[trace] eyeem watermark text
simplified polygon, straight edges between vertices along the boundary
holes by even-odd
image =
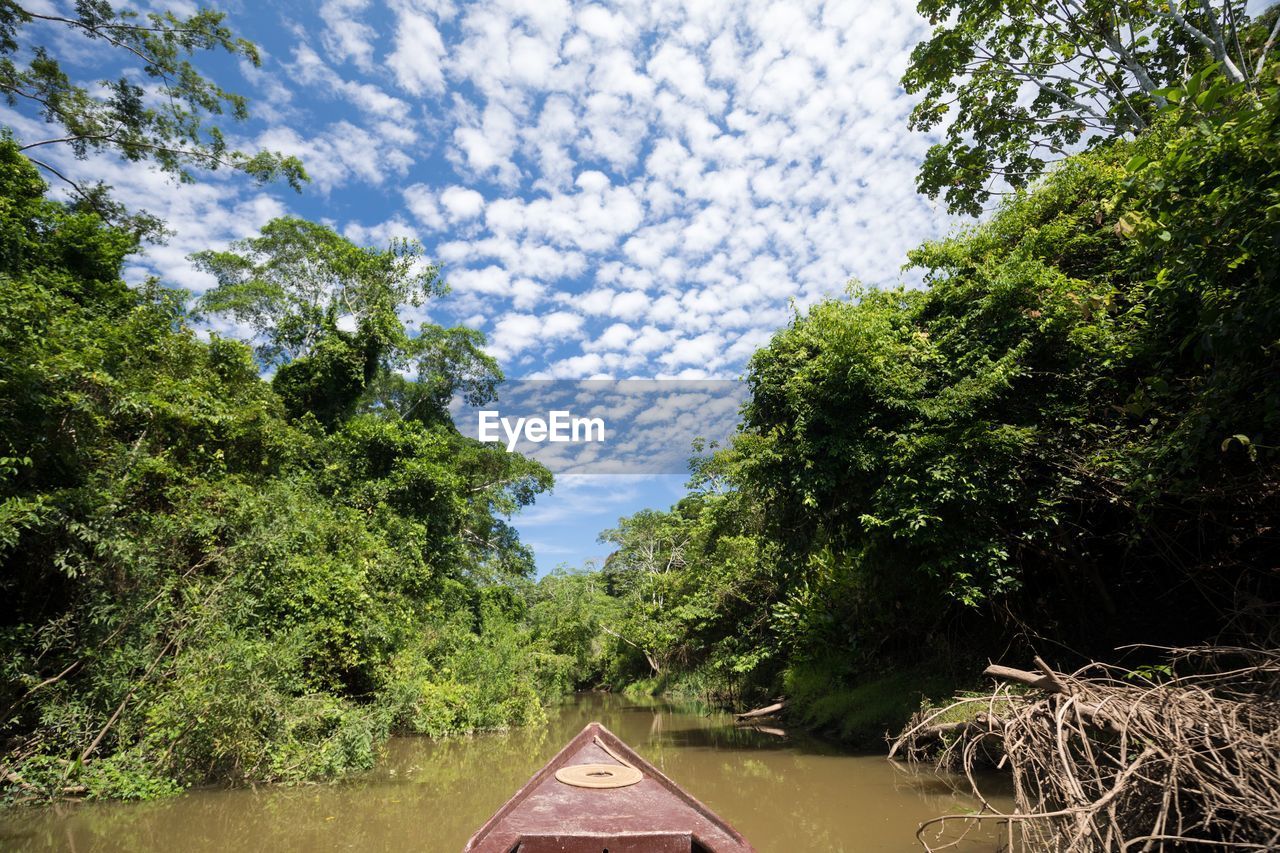
[[[521,438],[532,443],[553,442],[605,442],[605,424],[602,418],[585,418],[572,416],[570,412],[563,410],[551,410],[546,419],[539,417],[520,417],[513,420],[501,416],[499,412],[491,410],[483,410],[478,413],[478,439],[482,442],[501,442],[499,427],[506,438],[506,449],[512,453]]]

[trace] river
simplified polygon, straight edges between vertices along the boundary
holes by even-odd
[[[928,772],[909,772],[876,755],[853,755],[809,738],[735,729],[725,715],[707,715],[661,703],[604,695],[581,695],[550,712],[551,722],[544,727],[442,740],[404,737],[392,739],[376,770],[337,784],[247,789],[197,789],[172,799],[151,803],[80,803],[0,812],[0,849],[30,851],[270,851],[402,851],[456,853],[479,825],[588,721],[598,719],[679,784],[739,829],[763,853],[830,851],[901,853],[921,850],[914,833],[920,822],[940,814],[969,812],[975,806],[962,779]],[[992,827],[948,850],[995,851]]]

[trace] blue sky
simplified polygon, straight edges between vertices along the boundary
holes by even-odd
[[[878,286],[898,282],[907,249],[955,224],[914,190],[914,175],[931,138],[906,130],[910,101],[897,85],[911,48],[927,31],[911,2],[570,2],[554,0],[465,4],[440,0],[329,0],[320,3],[221,4],[233,28],[263,48],[261,68],[225,60],[205,64],[225,87],[251,97],[252,121],[227,128],[240,148],[274,148],[301,156],[314,180],[301,195],[218,173],[187,187],[107,159],[93,165],[123,201],[165,217],[176,235],[130,265],[131,281],[152,274],[198,293],[212,284],[185,257],[248,235],[272,217],[288,212],[327,222],[356,241],[379,245],[398,235],[420,238],[453,287],[452,293],[408,319],[482,328],[508,376],[519,378],[737,377],[748,358],[795,310],[843,289],[851,278]],[[516,523],[537,553],[540,570],[604,555],[595,534],[641,506],[668,506],[680,493],[681,476],[566,479]],[[76,46],[74,67],[87,80],[102,76],[101,55]]]

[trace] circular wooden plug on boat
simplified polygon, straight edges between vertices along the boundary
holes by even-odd
[[[555,772],[555,778],[562,783],[577,787],[605,789],[626,787],[638,783],[644,776],[636,767],[608,764],[581,764],[563,767]]]

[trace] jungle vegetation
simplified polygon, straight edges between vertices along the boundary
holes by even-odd
[[[924,288],[859,288],[798,313],[749,361],[743,426],[730,445],[695,457],[689,495],[668,510],[639,512],[602,536],[617,548],[599,572],[620,611],[601,681],[718,694],[740,705],[788,696],[796,717],[845,737],[878,739],[926,696],[941,697],[979,672],[987,659],[1038,652],[1068,665],[1096,659],[1145,662],[1128,644],[1235,643],[1273,647],[1277,641],[1280,492],[1280,280],[1280,91],[1273,66],[1255,51],[1247,73],[1232,73],[1209,49],[1179,52],[1178,83],[1148,92],[1142,126],[1098,141],[1058,163],[1028,189],[1011,188],[989,218],[909,254]],[[939,72],[937,50],[979,56],[972,36],[944,28],[917,51],[907,81],[962,73],[960,63]],[[1002,122],[1001,99],[989,93],[958,101],[965,122]],[[1275,9],[1241,39],[1258,43],[1277,32]],[[1032,111],[1019,116],[1053,133],[1057,117]],[[1039,15],[1027,4],[992,3],[991,7]],[[985,78],[975,72],[954,85],[973,87]],[[921,181],[933,181],[938,163],[929,161]],[[956,27],[973,26],[966,3]]]
[[[132,289],[120,281],[120,264],[137,239],[91,212],[45,198],[46,186],[10,141],[0,145],[0,254],[0,432],[4,442],[0,545],[4,566],[0,612],[6,773],[15,793],[146,796],[203,780],[249,781],[312,778],[367,765],[391,729],[441,734],[539,720],[543,701],[571,686],[570,661],[536,645],[503,581],[531,572],[532,559],[504,518],[551,485],[549,472],[519,456],[460,437],[440,405],[454,387],[482,396],[499,374],[468,332],[427,327],[410,337],[396,316],[400,303],[438,288],[436,271],[412,272],[403,253],[356,248],[325,227],[289,219],[271,222],[249,248],[278,260],[294,249],[314,273],[343,283],[321,298],[297,275],[277,285],[246,256],[227,253],[203,259],[224,280],[200,305],[203,312],[259,309],[268,349],[303,340],[269,382],[262,379],[263,360],[243,341],[195,335],[183,295],[154,282]],[[343,333],[334,323],[339,310],[355,312],[357,328]],[[415,381],[393,371],[408,363]]]
[[[542,719],[544,704],[572,686],[575,661],[535,634],[511,582],[532,572],[532,558],[506,519],[552,485],[541,465],[459,436],[444,408],[455,393],[484,403],[502,375],[473,329],[403,325],[399,309],[441,296],[447,287],[416,243],[362,248],[322,225],[287,217],[270,222],[256,237],[193,259],[219,282],[199,302],[155,279],[131,288],[121,280],[122,264],[144,239],[162,239],[164,223],[115,203],[108,188],[53,166],[44,152],[65,145],[88,172],[95,154],[112,153],[187,181],[220,166],[302,187],[306,172],[294,158],[230,151],[214,118],[246,116],[246,101],[203,78],[189,57],[218,49],[256,62],[256,48],[226,30],[220,13],[130,15],[99,1],[78,3],[74,18],[50,17],[7,2],[0,7],[0,85],[11,104],[35,109],[53,131],[48,138],[22,139],[11,129],[0,142],[0,782],[8,801],[68,796],[146,798],[204,782],[242,783],[326,778],[369,765],[390,731],[443,734],[524,724]],[[49,49],[25,40],[37,19],[106,45],[137,67],[94,92],[71,81]],[[242,328],[245,341],[194,332],[197,318],[226,318]],[[45,176],[69,189],[69,202],[51,199]],[[141,85],[161,86],[169,97],[143,100]]]
[[[112,203],[108,188],[74,180],[69,202],[51,198],[45,179],[67,182],[33,151],[59,143],[88,158],[98,148],[193,179],[217,164],[302,185],[302,165],[273,154],[229,154],[210,120],[246,106],[202,79],[186,57],[209,48],[254,55],[213,13],[151,19],[150,41],[125,43],[179,84],[180,118],[143,112],[123,82],[112,107],[69,85],[51,56],[18,48],[31,12],[0,7],[0,85],[12,101],[33,95],[62,136],[0,142],[0,737],[5,798],[154,797],[196,783],[316,780],[369,765],[391,732],[449,733],[534,723],[554,697],[575,687],[683,689],[738,703],[788,694],[806,721],[844,735],[876,734],[980,659],[1015,648],[1104,656],[1125,643],[1276,642],[1280,426],[1280,93],[1271,56],[1276,17],[1166,17],[1171,5],[1129,4],[1127,25],[1089,5],[1072,20],[1094,23],[1059,43],[1031,22],[994,30],[931,1],[922,10],[952,21],[917,51],[905,85],[927,93],[916,123],[930,127],[953,93],[959,130],[926,162],[920,185],[964,211],[989,200],[990,177],[1005,173],[1007,194],[986,219],[909,255],[924,287],[859,288],[800,312],[749,360],[742,429],[728,446],[696,448],[687,495],[670,509],[640,511],[601,535],[614,549],[604,566],[560,570],[538,580],[508,517],[552,486],[547,470],[501,448],[461,438],[446,414],[451,396],[489,400],[502,375],[473,329],[405,326],[400,308],[439,297],[446,286],[417,243],[359,247],[324,225],[286,216],[238,244],[194,256],[218,285],[197,301],[159,281],[126,286],[121,264],[163,225]],[[1002,56],[1029,74],[1071,51],[1099,54],[1028,109]],[[113,38],[133,24],[97,0],[60,23],[92,38]],[[1106,89],[1095,134],[1052,104]],[[981,4],[990,20],[1020,21],[1047,8],[1003,1]],[[236,322],[245,341],[195,331],[206,316]],[[1115,69],[1136,48],[1153,86]],[[1046,139],[1067,153],[1058,163],[1025,160]]]

